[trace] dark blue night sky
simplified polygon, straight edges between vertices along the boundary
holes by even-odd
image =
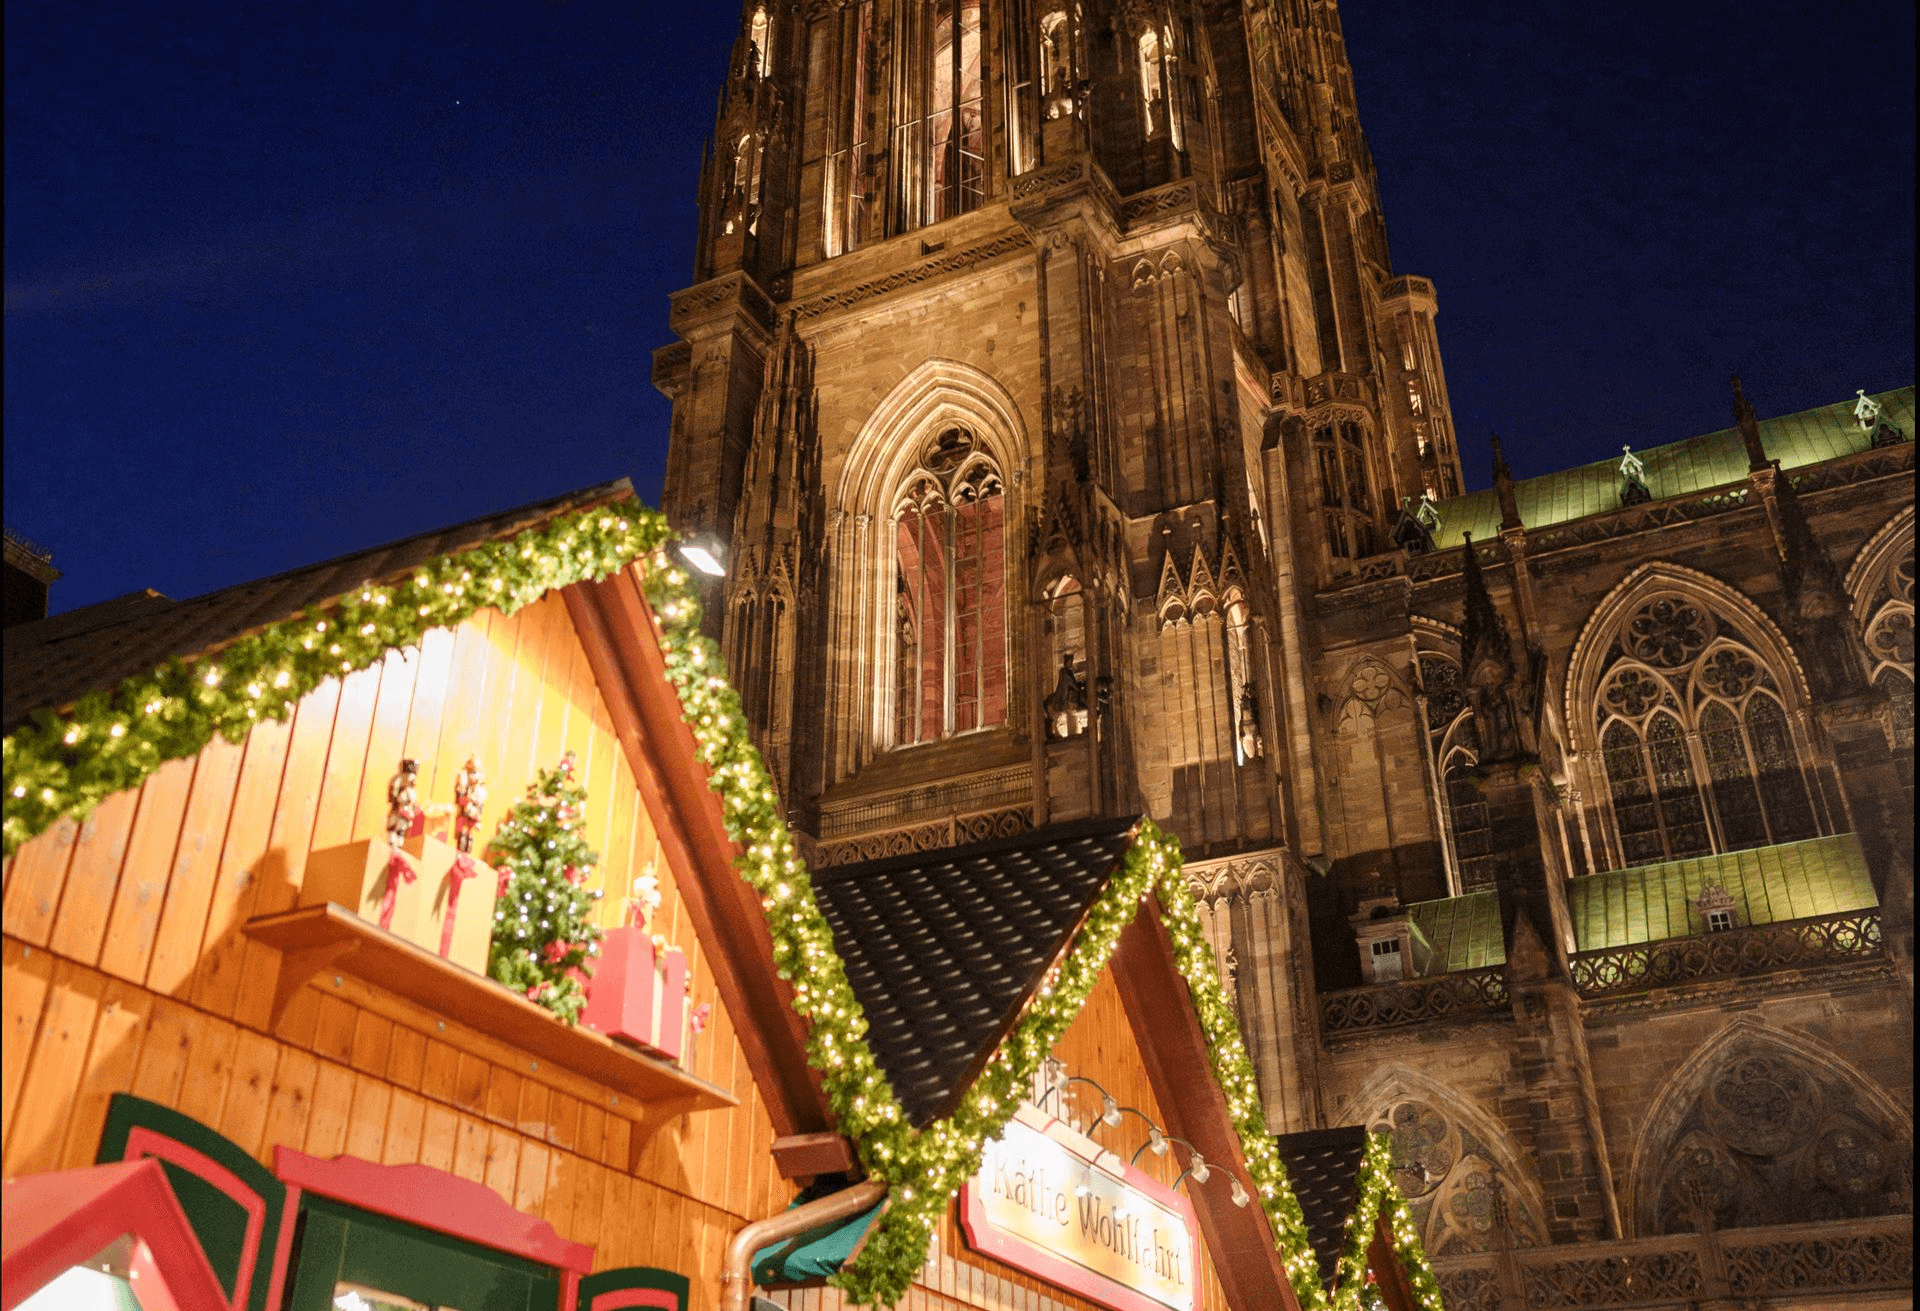
[[[657,502],[669,409],[649,385],[650,351],[668,340],[666,295],[690,281],[697,166],[738,16],[728,1],[115,6],[11,0],[6,11],[5,521],[55,552],[57,610],[147,587],[183,597],[625,474]],[[1783,413],[1913,382],[1913,9],[1910,4],[1426,5],[1349,0],[1342,12],[1398,269],[1436,280],[1445,364],[1471,485],[1486,481],[1485,433],[1498,430],[1520,476],[1728,426],[1734,368],[1763,414]]]

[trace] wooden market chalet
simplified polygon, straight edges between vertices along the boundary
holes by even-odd
[[[1438,1306],[1438,1293],[1391,1180],[1383,1142],[1357,1129],[1276,1141],[1265,1133],[1243,1046],[1180,876],[1177,845],[1144,822],[1095,821],[808,874],[794,853],[659,518],[622,481],[181,602],[148,592],[7,628],[3,1309],[129,1305],[245,1311],[451,1307],[740,1311],[754,1294],[797,1311],[868,1300],[926,1308],[1159,1311]],[[571,753],[581,785],[602,944],[578,1025],[488,977],[488,937],[504,879],[483,864],[488,835],[536,775]],[[469,852],[446,820],[467,762],[484,762],[488,800]],[[414,762],[412,824],[392,828],[400,761]]]

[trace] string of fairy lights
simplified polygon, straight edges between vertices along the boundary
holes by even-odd
[[[1391,1204],[1391,1233],[1423,1308],[1440,1311],[1440,1296],[1409,1213],[1393,1187],[1383,1138],[1370,1149],[1333,1294],[1322,1285],[1301,1212],[1266,1127],[1252,1067],[1184,877],[1178,842],[1143,818],[1121,866],[1018,1024],[947,1118],[916,1131],[909,1123],[865,1039],[867,1025],[780,810],[771,777],[749,739],[741,705],[724,678],[717,645],[700,633],[700,604],[687,574],[666,552],[672,536],[663,515],[629,500],[562,515],[505,541],[489,542],[424,563],[402,581],[366,585],[323,608],[259,629],[191,661],[176,661],[82,698],[65,716],[44,712],[4,741],[6,856],[63,818],[82,819],[106,797],[137,785],[162,764],[196,755],[218,733],[236,743],[260,720],[284,719],[322,680],[366,668],[434,628],[457,625],[485,605],[510,614],[556,588],[598,579],[637,561],[673,684],[740,853],[734,863],[762,900],[778,975],[792,985],[796,1010],[808,1023],[808,1059],[821,1078],[840,1131],[855,1143],[866,1172],[889,1185],[889,1204],[858,1257],[833,1278],[856,1302],[891,1305],[912,1285],[948,1201],[979,1166],[985,1144],[998,1137],[1100,977],[1125,927],[1153,895],[1191,993],[1254,1189],[1274,1231],[1287,1276],[1302,1307],[1314,1311],[1359,1309],[1365,1290],[1365,1251],[1379,1207]]]

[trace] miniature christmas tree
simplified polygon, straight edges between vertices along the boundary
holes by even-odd
[[[574,755],[569,751],[555,768],[541,772],[501,824],[485,854],[501,879],[488,965],[488,974],[572,1024],[584,1006],[584,970],[597,953],[600,930],[591,923],[598,892],[587,890],[588,876],[599,858],[588,846],[583,835],[585,794]]]

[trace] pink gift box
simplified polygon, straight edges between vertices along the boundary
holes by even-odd
[[[679,1061],[684,1053],[687,1022],[685,954],[673,946],[657,951],[651,936],[642,928],[626,926],[605,931],[594,971],[587,985],[587,1003],[580,1022],[615,1039],[622,1039],[671,1060]]]

